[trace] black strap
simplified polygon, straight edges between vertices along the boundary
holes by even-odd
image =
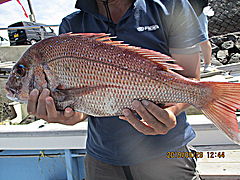
[[[122,166],[124,173],[127,179],[128,180],[134,180],[132,175],[131,172],[130,167],[128,166]]]
[[[108,20],[108,28],[106,33],[109,33],[110,25],[113,21],[111,15],[110,10],[108,4],[108,0],[102,0],[103,3],[105,8]]]

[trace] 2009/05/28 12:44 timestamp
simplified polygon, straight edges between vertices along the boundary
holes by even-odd
[[[204,153],[205,152],[199,151],[195,151],[197,152],[167,152],[166,157],[169,158],[194,158],[192,157],[200,158],[204,158],[204,154],[206,153],[206,157],[209,158],[225,158],[225,152],[220,152],[208,151]]]

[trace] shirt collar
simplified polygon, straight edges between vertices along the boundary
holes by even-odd
[[[75,5],[75,9],[76,8],[86,12],[94,13],[94,14],[98,12],[98,8],[95,0],[86,0],[88,1],[84,0],[77,0]]]
[[[76,5],[75,3],[75,8],[76,8],[89,13],[96,14],[98,13],[98,8],[95,0],[87,0],[89,1],[83,0],[77,0]],[[145,0],[136,0],[134,3],[134,8],[141,10],[146,11],[146,4]]]
[[[169,15],[169,13],[166,7],[162,2],[162,0],[152,0],[159,5],[162,9],[166,15]]]

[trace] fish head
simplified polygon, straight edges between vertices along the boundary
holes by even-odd
[[[29,81],[28,77],[29,73],[28,68],[26,65],[19,63],[17,63],[13,68],[6,84],[6,89],[8,93],[7,96],[10,99],[16,101],[25,101],[29,98],[28,97],[26,90],[27,85]]]
[[[13,67],[7,80],[5,88],[7,91],[7,98],[14,101],[25,103],[27,102],[29,97],[29,93],[34,89],[42,90],[46,85],[46,81],[41,67],[39,63],[40,61],[40,55],[35,49],[31,48],[29,48],[22,56],[19,60]]]

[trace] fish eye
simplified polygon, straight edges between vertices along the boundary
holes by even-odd
[[[25,76],[26,72],[26,67],[24,65],[20,64],[21,65],[18,65],[15,71],[16,74],[22,77]]]

